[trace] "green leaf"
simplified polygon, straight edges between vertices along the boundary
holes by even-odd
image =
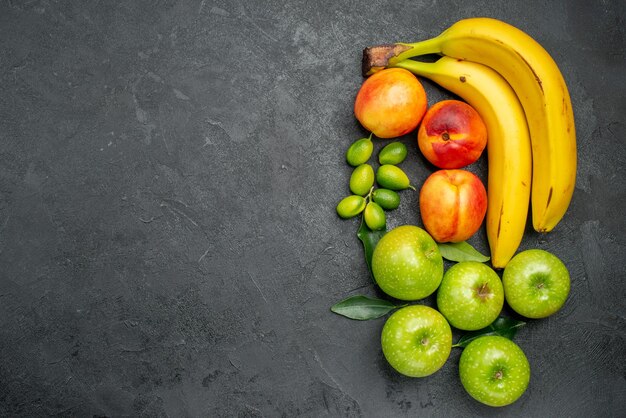
[[[362,320],[369,320],[379,318],[396,309],[407,305],[398,306],[386,300],[366,297],[368,296],[357,295],[348,298],[332,306],[331,311],[351,319]]]
[[[488,261],[490,257],[483,255],[475,249],[467,242],[463,241],[458,243],[438,243],[439,249],[443,258],[454,262],[471,261],[484,262]]]
[[[490,335],[498,335],[512,340],[516,334],[519,328],[525,325],[525,322],[502,316],[499,316],[492,324],[480,330],[468,332],[459,339],[457,343],[452,346],[457,347],[464,348],[472,341],[480,337]]]
[[[372,272],[371,267],[372,256],[374,251],[374,249],[378,242],[386,232],[386,225],[382,230],[373,231],[368,227],[362,218],[360,227],[357,232],[357,235],[363,244],[365,257],[368,268]],[[375,282],[375,280],[372,274],[372,278]]]

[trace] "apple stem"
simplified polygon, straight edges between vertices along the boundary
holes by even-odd
[[[482,299],[484,299],[488,297],[490,292],[490,290],[487,283],[485,281],[477,290],[477,295]]]

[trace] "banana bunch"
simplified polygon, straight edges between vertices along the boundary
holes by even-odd
[[[576,173],[576,145],[574,117],[567,86],[555,62],[542,46],[524,32],[499,20],[488,18],[469,18],[455,23],[437,37],[420,42],[378,46],[364,49],[363,74],[368,75],[387,67],[401,67],[432,80],[465,100],[476,109],[486,123],[488,134],[488,193],[487,230],[493,267],[504,268],[517,249],[524,233],[530,197],[532,204],[532,221],[534,229],[539,232],[550,232],[563,217],[570,203],[574,189]],[[409,59],[427,54],[439,54],[444,56],[432,64]]]

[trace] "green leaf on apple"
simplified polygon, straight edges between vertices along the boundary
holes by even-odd
[[[378,242],[386,232],[386,225],[382,230],[373,231],[368,227],[362,218],[360,227],[357,232],[357,236],[361,241],[363,245],[366,262],[371,274],[371,264],[373,252]],[[372,273],[372,278],[375,282],[375,280]]]
[[[512,340],[516,334],[519,328],[525,325],[525,322],[502,316],[499,316],[492,324],[480,330],[469,332],[462,336],[453,347],[465,348],[469,343],[480,337],[490,335],[498,335]]]
[[[369,320],[379,318],[396,309],[407,305],[396,305],[389,301],[360,295],[356,295],[348,298],[332,306],[331,311],[335,313],[351,319],[362,320]]]
[[[450,261],[457,262],[469,261],[486,262],[491,258],[484,255],[479,252],[466,241],[463,241],[458,243],[438,243],[439,249],[441,253],[442,257]]]

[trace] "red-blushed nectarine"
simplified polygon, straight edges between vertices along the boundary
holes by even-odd
[[[469,239],[480,227],[485,216],[487,207],[487,193],[481,180],[470,171],[456,169],[454,170],[439,170],[430,175],[421,187],[419,198],[419,206],[422,220],[425,228],[437,242],[460,242]]]
[[[427,109],[427,100],[426,93],[422,85],[415,75],[406,70],[397,68],[393,68],[380,71],[369,77],[362,85],[355,99],[354,112],[357,119],[363,127],[379,138],[395,138],[409,133],[416,129]]]
[[[464,167],[474,162],[479,158],[487,143],[487,129],[482,119],[475,109],[468,104],[457,100],[444,100],[435,104],[428,109],[419,128],[417,138],[419,147],[423,155],[434,165],[439,168],[452,169]]]

